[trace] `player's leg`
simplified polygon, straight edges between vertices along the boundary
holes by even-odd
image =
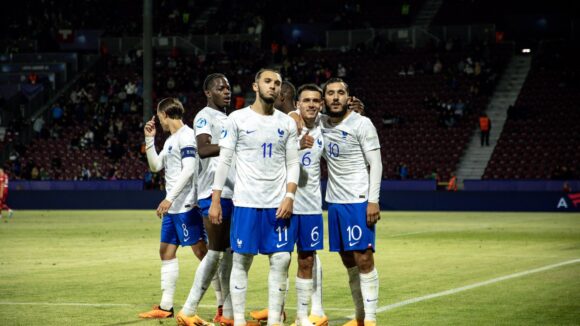
[[[374,266],[375,230],[374,226],[368,226],[366,220],[366,213],[367,203],[347,204],[342,207],[344,214],[342,220],[345,224],[341,227],[346,237],[343,238],[343,245],[346,251],[351,253],[343,256],[343,262],[347,268],[352,266],[353,260],[358,270],[358,285],[362,301],[358,297],[357,311],[360,309],[359,304],[363,304],[364,316],[364,322],[372,325],[376,323],[376,309],[378,302],[379,283],[378,274]],[[352,275],[355,286],[357,282],[356,276]],[[354,268],[349,268],[349,275],[354,272]]]
[[[308,325],[313,325],[308,319],[308,309],[313,291],[313,281],[312,274],[314,262],[314,251],[298,251],[298,269],[295,283],[297,299],[296,324],[301,326]]]
[[[217,278],[217,283],[221,290],[219,299],[217,292],[216,290],[216,296],[218,307],[214,322],[219,322],[223,319],[233,321],[233,313],[229,288],[232,265],[232,254],[230,242],[230,235],[231,221],[233,210],[233,203],[231,199],[221,198],[222,214],[222,222],[219,226],[220,228],[214,235],[214,240],[211,249],[220,251],[222,256],[215,279]]]
[[[268,321],[268,325],[282,324],[283,317],[283,308],[288,285],[288,270],[291,258],[290,254],[294,247],[297,235],[297,223],[293,221],[293,218],[287,219],[278,219],[276,216],[276,209],[262,209],[263,223],[261,223],[260,246],[260,253],[269,255],[270,269],[269,274]]]
[[[179,242],[179,238],[173,223],[173,218],[172,214],[166,214],[162,219],[159,254],[161,259],[161,287],[162,293],[160,305],[155,305],[152,310],[139,314],[139,318],[169,318],[173,317],[173,298],[179,273],[179,266],[176,254]]]
[[[235,207],[231,222],[230,242],[233,252],[231,277],[230,280],[230,293],[233,309],[234,321],[236,325],[245,325],[245,311],[246,297],[248,282],[248,272],[252,263],[254,255],[258,254],[259,246],[261,216],[258,215],[258,209],[254,208],[240,207]]]
[[[352,299],[355,306],[355,319],[344,325],[355,325],[364,323],[364,307],[360,285],[360,277],[359,272],[351,247],[360,245],[360,239],[358,230],[361,227],[354,228],[350,220],[352,214],[354,214],[352,207],[346,204],[338,204],[330,203],[328,209],[329,243],[330,251],[334,251],[339,252],[343,264],[347,270]],[[366,207],[365,209],[365,217],[366,215]],[[353,229],[355,231],[353,236]]]
[[[319,255],[316,252],[314,255],[313,278],[313,292],[311,300],[312,304],[310,316],[310,321],[315,321],[319,319],[318,316],[321,319],[326,316],[323,308],[322,297],[322,285],[323,281],[322,272],[322,266]]]
[[[364,304],[365,318],[364,316],[365,323],[372,322],[376,322],[376,312],[379,295],[379,280],[378,273],[374,265],[374,257],[372,248],[364,251],[354,251],[354,257],[360,272],[360,286]]]

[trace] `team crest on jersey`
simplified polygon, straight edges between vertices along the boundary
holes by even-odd
[[[197,128],[201,128],[207,125],[207,120],[204,118],[199,118],[196,122],[196,126]]]
[[[342,138],[345,139],[346,139],[346,138],[348,135],[348,133],[344,131],[340,132],[342,133]]]
[[[322,148],[322,140],[319,138],[318,137],[316,141],[317,143],[319,148]]]
[[[222,127],[221,134],[221,138],[223,139],[227,137],[228,133],[227,129],[223,128]]]
[[[168,152],[171,152],[172,148],[172,146],[169,146],[168,148]]]
[[[279,137],[283,137],[285,132],[283,132],[285,131],[279,128],[278,131],[278,133]]]

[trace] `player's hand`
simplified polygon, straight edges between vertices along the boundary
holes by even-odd
[[[295,112],[291,112],[287,114],[294,119],[296,123],[297,130],[297,134],[300,135],[304,126],[304,122],[301,116]]]
[[[209,218],[211,223],[214,224],[221,224],[222,222],[222,210],[221,203],[216,203],[215,205],[213,201],[212,202],[209,209]]]
[[[380,219],[380,207],[378,203],[373,203],[369,202],[367,208],[367,224],[369,227],[375,225]]]
[[[364,115],[365,108],[364,104],[360,99],[355,97],[356,96],[349,97],[349,100],[347,101],[348,107],[348,109],[356,112],[362,115]]]
[[[155,116],[154,116],[145,124],[144,128],[144,132],[146,137],[154,137],[156,133],[155,122]]]
[[[287,219],[291,217],[292,216],[294,200],[292,198],[286,197],[285,197],[276,212],[276,217],[282,219]]]
[[[159,205],[156,212],[158,217],[161,218],[167,213],[172,204],[172,202],[166,199],[164,199]]]
[[[312,148],[314,144],[314,139],[313,137],[309,135],[309,131],[307,131],[305,135],[304,134],[300,140],[300,150],[307,148]]]

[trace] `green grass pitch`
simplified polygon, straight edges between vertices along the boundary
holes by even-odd
[[[380,277],[379,325],[580,325],[580,214],[531,213],[399,212],[383,212],[377,231],[377,250],[375,261]],[[18,211],[8,223],[0,223],[0,325],[175,325],[175,320],[139,320],[136,315],[159,301],[160,293],[158,246],[159,236],[159,221],[152,211]],[[324,273],[323,293],[325,309],[332,325],[342,325],[353,311],[346,273],[337,254],[326,251],[320,252]],[[251,269],[247,300],[247,310],[267,307],[267,257],[257,256]],[[179,250],[180,274],[175,300],[177,310],[181,307],[189,291],[198,262],[188,247]],[[296,300],[294,285],[296,262],[294,254],[290,272],[290,289],[287,301],[288,325],[294,319]],[[214,294],[211,289],[203,300],[200,315],[209,320],[215,312]]]

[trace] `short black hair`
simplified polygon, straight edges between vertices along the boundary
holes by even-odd
[[[183,106],[181,102],[176,98],[169,97],[163,99],[158,102],[157,109],[158,112],[163,112],[171,119],[182,119],[185,111]]]
[[[345,86],[347,92],[349,95],[349,87],[347,83],[341,78],[335,77],[331,78],[323,85],[323,96],[326,92],[327,87],[329,84],[336,83],[343,83]]]
[[[323,95],[323,92],[321,88],[317,85],[313,83],[307,83],[309,84],[304,84],[299,87],[297,93],[297,98],[300,98],[301,93],[304,91],[314,91],[320,93],[322,99]]]
[[[213,74],[209,74],[205,79],[203,85],[203,90],[206,91],[210,88],[212,83],[215,79],[222,78],[227,79],[225,75],[221,73],[211,73]]]
[[[288,94],[288,96],[287,97],[293,100],[297,99],[296,98],[296,94],[297,94],[295,86],[289,81],[283,81],[281,87],[281,92],[284,94]],[[287,96],[285,95],[284,95],[285,97]]]
[[[280,75],[282,74],[277,70],[273,68],[262,68],[256,73],[255,77],[255,81],[256,83],[259,79],[262,73],[266,71],[270,71]]]

